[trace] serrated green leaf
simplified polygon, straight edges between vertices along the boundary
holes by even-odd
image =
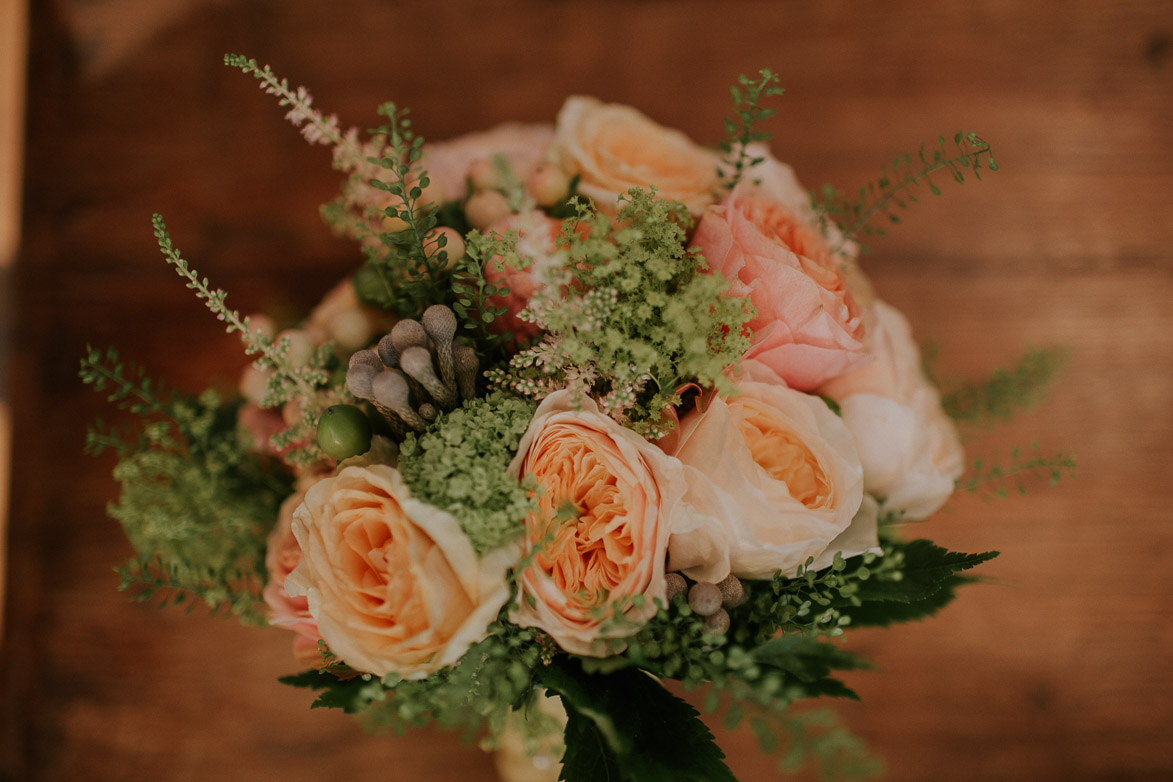
[[[997,556],[999,552],[994,551],[975,554],[951,552],[925,539],[917,539],[898,548],[904,555],[903,577],[900,581],[884,580],[869,580],[861,583],[857,596],[862,601],[894,601],[904,603],[912,603],[926,600],[947,586],[954,574],[970,569]]]
[[[602,779],[629,782],[736,782],[710,732],[692,706],[668,692],[654,678],[639,669],[629,668],[606,675],[587,674],[576,659],[557,659],[538,673],[541,684],[560,696],[569,716],[562,778],[566,782],[595,782]]]
[[[900,623],[920,621],[936,614],[954,599],[956,587],[976,580],[968,577],[955,575],[945,581],[935,593],[924,599],[910,602],[882,601],[869,601],[860,606],[849,606],[842,609],[842,613],[850,618],[850,627],[885,627]]]
[[[797,633],[789,633],[771,639],[753,649],[750,654],[756,662],[785,672],[799,681],[810,685],[827,679],[833,670],[867,669],[872,667],[868,661],[831,643],[820,640],[816,636]],[[829,684],[825,691],[818,694],[829,694],[837,688]]]

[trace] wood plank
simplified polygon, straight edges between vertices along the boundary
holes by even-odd
[[[918,3],[610,2],[391,3],[351,0],[322,4],[261,1],[203,7],[98,79],[84,79],[62,21],[46,3],[33,7],[33,82],[27,162],[25,230],[12,370],[15,437],[9,608],[0,700],[0,776],[16,779],[293,779],[388,774],[400,779],[489,780],[490,761],[439,731],[370,739],[343,715],[309,712],[305,695],[272,682],[294,668],[285,634],[126,604],[109,569],[130,551],[120,532],[101,512],[115,491],[105,463],[80,456],[82,427],[103,409],[74,379],[84,344],[112,345],[186,389],[232,379],[244,359],[158,257],[148,225],[151,211],[163,211],[184,253],[245,311],[276,304],[303,308],[360,259],[319,225],[315,210],[337,187],[324,151],[307,147],[250,80],[218,65],[222,51],[247,52],[314,90],[318,105],[361,127],[372,122],[376,103],[390,97],[412,107],[422,132],[438,139],[508,120],[550,121],[567,93],[584,92],[633,105],[705,142],[717,138],[731,78],[766,65],[780,71],[788,90],[772,123],[776,149],[808,184],[855,185],[875,176],[880,161],[961,126],[991,139],[1003,171],[920,205],[865,261],[882,296],[906,311],[918,335],[940,343],[944,371],[967,377],[1012,360],[1028,344],[1064,343],[1076,350],[1073,366],[1049,403],[1002,430],[977,433],[966,443],[973,455],[1006,454],[1015,444],[1074,449],[1081,462],[1078,480],[993,505],[958,496],[937,518],[913,530],[964,550],[1002,549],[988,576],[933,621],[889,631],[852,633],[848,645],[879,662],[880,670],[850,677],[864,702],[835,707],[888,761],[892,780],[1155,780],[1173,777],[1166,727],[1173,719],[1173,625],[1169,621],[1173,439],[1171,158],[1164,150],[1173,121],[1173,14],[1167,2]],[[741,780],[777,779],[749,734],[717,731]]]

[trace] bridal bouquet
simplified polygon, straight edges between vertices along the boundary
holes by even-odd
[[[898,159],[853,198],[828,187],[812,198],[765,145],[766,101],[781,92],[771,72],[738,80],[725,141],[709,149],[627,107],[571,96],[552,125],[507,125],[442,143],[423,143],[405,108],[383,105],[384,125],[364,135],[315,110],[311,96],[242,56],[226,62],[257,78],[311,143],[328,146],[345,183],[321,214],[334,230],[354,239],[366,260],[300,324],[241,314],[181,256],[158,215],[154,227],[165,259],[254,357],[235,399],[171,392],[111,351],[87,354],[81,376],[141,423],[90,431],[91,450],[115,449],[121,495],[108,512],[122,523],[138,554],[119,570],[136,598],[196,602],[290,632],[302,672],[282,681],[319,691],[315,704],[358,713],[367,724],[399,730],[433,721],[494,743],[514,730],[532,750],[560,758],[562,780],[733,780],[698,710],[663,685],[705,691],[702,707],[733,725],[745,719],[788,769],[813,756],[830,770],[868,771],[872,762],[847,732],[792,704],[806,697],[855,697],[837,673],[867,665],[837,642],[846,629],[922,619],[949,603],[968,570],[996,555],[953,552],[905,534],[903,524],[933,515],[959,485],[994,493],[1022,472],[1061,474],[1071,458],[1018,458],[963,477],[965,461],[955,421],[978,423],[1031,400],[1060,362],[1055,351],[1032,351],[1016,367],[942,393],[930,378],[906,319],[877,295],[858,264],[859,242],[941,178],[964,179],[997,168],[988,143],[969,132]]]

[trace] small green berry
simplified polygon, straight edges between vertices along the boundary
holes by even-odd
[[[340,460],[367,452],[371,446],[372,432],[370,422],[360,409],[352,405],[341,404],[329,407],[322,415],[319,421],[317,431],[317,444],[329,457]]]

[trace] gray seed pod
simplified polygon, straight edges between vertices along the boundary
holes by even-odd
[[[421,417],[430,423],[435,420],[439,412],[435,405],[428,403],[420,404],[418,411]]]
[[[389,368],[395,368],[399,366],[399,355],[393,344],[392,338],[390,332],[379,340],[376,350],[378,356],[383,364]]]
[[[684,594],[687,590],[687,583],[682,575],[678,573],[668,573],[666,576],[667,587],[666,588],[666,600],[670,603],[677,595]]]
[[[715,584],[702,582],[693,585],[689,591],[688,600],[690,608],[698,615],[706,617],[710,616],[721,610],[721,593]]]
[[[746,598],[744,587],[740,580],[731,573],[724,580],[717,584],[722,596],[722,605],[726,608],[733,608],[744,602]]]
[[[387,371],[377,375],[372,382],[372,397],[376,403],[389,409],[408,426],[417,431],[423,431],[427,424],[409,404],[409,391],[406,379],[397,371]]]
[[[719,609],[714,613],[706,617],[703,628],[704,632],[710,632],[724,634],[729,630],[730,624],[730,618],[728,613],[723,609]]]
[[[419,383],[427,393],[442,409],[449,410],[456,406],[456,391],[448,387],[436,376],[433,370],[431,353],[425,347],[413,346],[403,350],[400,356],[401,369]]]
[[[382,371],[384,368],[384,363],[376,353],[377,352],[367,349],[354,352],[349,359],[348,368],[352,369],[358,366],[368,366],[377,371]]]
[[[415,346],[427,348],[428,344],[428,335],[422,324],[416,320],[405,319],[397,322],[390,332],[391,341],[394,348],[401,357],[403,353],[407,348]]]
[[[372,381],[378,373],[372,366],[361,364],[352,364],[346,375],[346,386],[354,396],[360,399],[371,399],[371,388]]]
[[[432,305],[423,314],[421,321],[434,346],[441,379],[445,385],[455,393],[456,385],[452,340],[455,334],[457,325],[455,316],[451,309],[443,305]]]
[[[474,399],[477,373],[479,368],[479,360],[472,348],[462,344],[456,344],[453,348],[456,377],[461,397],[465,400]]]

